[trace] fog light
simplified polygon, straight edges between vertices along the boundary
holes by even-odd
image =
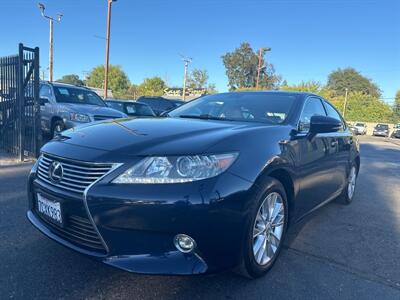
[[[184,253],[188,253],[194,250],[196,246],[194,239],[187,235],[183,234],[179,234],[175,236],[174,240],[174,244],[176,248],[180,251]]]

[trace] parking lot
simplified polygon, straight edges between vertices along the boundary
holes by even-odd
[[[400,146],[383,138],[361,137],[361,168],[355,200],[349,207],[333,202],[324,207],[301,223],[292,227],[282,253],[273,269],[263,278],[251,281],[229,272],[213,275],[189,277],[147,276],[132,274],[111,268],[67,249],[41,235],[26,219],[26,180],[31,164],[0,166],[0,297],[18,299],[25,298],[40,299],[73,298],[118,299],[122,298],[141,299],[186,299],[190,298],[227,299],[303,298],[311,299],[318,298],[331,299],[335,298],[390,299],[400,298],[400,154]]]

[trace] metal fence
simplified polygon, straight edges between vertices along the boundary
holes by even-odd
[[[40,128],[39,82],[39,48],[29,48],[19,43],[19,51],[17,55],[0,57],[0,149],[18,157],[21,161],[26,158],[37,157],[41,143],[42,134]]]

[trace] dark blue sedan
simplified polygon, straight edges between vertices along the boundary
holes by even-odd
[[[360,162],[358,141],[352,134],[341,116],[329,102],[317,95],[292,92],[243,92],[219,94],[202,97],[174,110],[163,118],[140,118],[100,122],[64,132],[42,148],[40,157],[31,172],[28,185],[29,209],[27,215],[32,224],[48,237],[74,250],[96,258],[109,265],[133,272],[153,274],[200,274],[235,268],[245,275],[253,278],[265,274],[273,265],[279,254],[289,225],[337,197],[347,204],[353,199]]]

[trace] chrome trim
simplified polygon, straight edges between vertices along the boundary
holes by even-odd
[[[96,180],[109,172],[115,163],[98,163],[73,160],[46,153],[42,153],[39,159],[39,161],[37,173],[40,180],[58,188],[78,193],[82,195],[87,187]],[[63,167],[64,175],[59,182],[52,181],[49,172],[54,162],[59,162]]]
[[[109,252],[109,249],[98,229],[90,212],[87,202],[87,194],[90,188],[94,186],[95,184],[114,171],[123,165],[122,163],[114,163],[109,171],[102,176],[100,177],[92,183],[87,187],[86,188],[83,193],[83,202],[89,219],[92,224],[102,243],[105,248],[107,253]]]

